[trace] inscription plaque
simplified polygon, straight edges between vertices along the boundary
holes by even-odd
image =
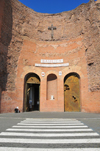
[[[69,66],[69,63],[59,64],[37,64],[36,62],[35,66],[38,67],[60,67]]]
[[[41,63],[63,63],[63,59],[50,60],[42,59],[41,58]]]

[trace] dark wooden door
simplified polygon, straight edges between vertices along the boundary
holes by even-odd
[[[65,103],[64,107],[65,105],[65,111],[72,112],[72,111],[75,112],[79,112],[80,110],[80,91],[79,78],[75,75],[71,75],[69,76],[65,79],[64,86],[64,91]]]

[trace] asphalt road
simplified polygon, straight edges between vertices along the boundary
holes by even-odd
[[[79,113],[75,112],[71,113],[69,112],[59,113],[55,113],[31,112],[27,112],[23,113],[14,113],[0,114],[0,151],[23,151],[21,150],[27,151],[26,149],[30,149],[28,151],[39,151],[50,151],[54,150],[55,151],[59,149],[63,151],[65,150],[63,149],[70,151],[79,151],[83,149],[83,151],[100,151],[100,143],[96,142],[97,141],[100,141],[100,114],[86,113]],[[80,135],[84,135],[82,131],[71,133],[62,131],[67,129],[62,127],[66,126],[66,121],[68,126],[69,123],[69,129],[72,127],[70,126],[74,127],[70,130],[72,131],[72,129],[78,130],[77,125],[77,121],[80,126],[80,122],[83,126],[83,131],[84,131],[84,126],[85,126],[87,130],[91,130],[92,132],[85,132],[85,135],[91,135],[89,134],[93,132],[93,136],[82,136]],[[39,141],[31,144],[32,138],[35,141]],[[81,141],[89,141],[90,138],[90,143],[84,142],[78,143]],[[22,129],[22,132],[21,130],[17,132],[15,129]],[[60,125],[59,132],[56,132],[58,128]],[[27,141],[25,142],[19,142],[19,143],[16,141]],[[11,140],[13,142],[5,142]],[[47,129],[50,132],[46,132]],[[34,131],[34,130],[39,130],[35,132]],[[11,129],[9,130],[7,132],[7,129]],[[95,142],[92,143],[92,141],[96,141]],[[50,127],[49,123],[50,124],[52,125]],[[45,131],[45,132],[42,132],[42,130]],[[72,137],[70,136],[68,135],[72,135]],[[65,143],[63,142],[61,141],[65,141]],[[54,142],[59,141],[56,143]],[[81,129],[82,129],[82,128],[78,128]],[[68,143],[66,142],[69,141]]]
[[[49,118],[53,119],[51,118],[66,119],[76,119],[81,121],[85,124],[87,125],[100,134],[100,114],[89,113],[73,112],[64,112],[58,113],[60,112],[56,113],[58,112],[49,112],[51,113],[47,112],[46,113],[44,112],[25,112],[23,113],[12,113],[0,114],[0,132],[4,131],[5,129],[6,131],[6,128],[10,127],[27,118],[37,118],[41,119],[45,118]]]

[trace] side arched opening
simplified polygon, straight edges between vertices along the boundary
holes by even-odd
[[[24,87],[24,101],[23,106],[24,112],[33,111],[37,110],[37,111],[39,110],[40,102],[40,79],[38,75],[34,73],[30,73],[25,76]]]
[[[64,108],[65,112],[80,112],[81,110],[80,94],[80,76],[76,73],[69,73],[69,74],[65,76],[64,81]]]

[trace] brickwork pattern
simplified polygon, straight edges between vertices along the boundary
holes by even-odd
[[[0,72],[0,89],[2,93],[1,100],[1,112],[13,112],[14,106],[15,108],[18,104],[22,112],[23,111],[23,107],[24,79],[25,75],[32,71],[39,75],[42,79],[41,84],[41,99],[42,103],[40,107],[40,111],[64,111],[63,81],[65,75],[71,72],[75,72],[82,76],[81,79],[81,111],[92,112],[100,112],[99,106],[100,106],[99,99],[100,95],[100,54],[99,50],[100,42],[100,4],[99,0],[95,3],[94,0],[90,0],[89,3],[81,5],[74,10],[66,12],[55,14],[44,14],[38,13],[22,4],[17,0],[1,0],[0,5],[2,9],[0,9]],[[57,96],[59,96],[58,102],[55,101],[51,103],[49,99],[46,103],[46,90],[47,86],[46,83],[48,75],[52,73],[56,75],[60,72],[58,71],[63,71],[62,79],[57,77],[58,84],[57,82],[58,89],[57,92]],[[63,67],[55,69],[53,68],[35,68],[35,63],[40,63],[40,59],[63,59],[65,64],[67,61],[70,65],[68,69]],[[54,41],[51,41],[51,31],[47,28],[52,24],[58,28],[54,32]],[[46,73],[46,77],[42,78],[41,74],[42,71]],[[9,107],[7,108],[5,107],[5,103]],[[51,108],[53,104],[54,108]]]

